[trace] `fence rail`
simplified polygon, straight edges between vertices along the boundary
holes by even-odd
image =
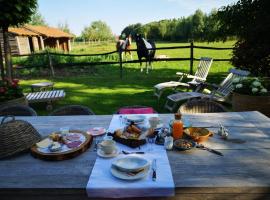
[[[137,63],[141,62],[139,60],[125,61],[122,60],[121,51],[122,50],[118,51],[114,51],[96,54],[77,54],[57,53],[53,52],[37,53],[29,54],[17,55],[13,55],[13,57],[39,56],[48,56],[48,66],[50,67],[52,75],[54,76],[54,69],[52,60],[51,56],[59,56],[80,57],[81,57],[104,56],[113,54],[118,53],[119,59],[119,61],[103,61],[95,62],[97,61],[92,62],[66,63],[59,63],[55,65],[59,65],[67,66],[76,65],[80,66],[85,65],[98,65],[115,64],[119,64],[120,66],[120,76],[122,79],[123,71],[123,64],[130,63]],[[193,62],[198,60],[199,62],[200,58],[195,58],[194,55],[194,49],[199,49],[220,50],[233,50],[233,48],[221,47],[215,47],[197,46],[192,42],[191,41],[190,45],[184,46],[162,47],[152,48],[148,50],[160,50],[181,49],[190,49],[190,57],[186,58],[155,58],[152,60],[157,62],[162,61],[190,61],[190,74],[193,74]],[[224,61],[229,61],[232,59],[214,58],[213,61],[223,62]],[[130,51],[137,51],[137,49],[130,49]],[[142,62],[146,62],[146,60],[142,60]],[[29,68],[31,67],[27,67],[25,68]]]

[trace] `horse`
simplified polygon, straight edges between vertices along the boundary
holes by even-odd
[[[152,62],[155,55],[155,50],[156,46],[154,42],[150,40],[145,40],[140,33],[135,36],[135,39],[137,47],[137,51],[138,59],[139,59],[141,68],[141,72],[143,72],[142,61],[143,56],[146,60],[146,72],[148,75],[148,63],[152,70],[153,68],[150,62]]]
[[[116,49],[118,52],[121,51],[121,57],[123,60],[123,52],[125,52],[125,58],[127,62],[127,58],[126,54],[128,53],[130,55],[130,59],[133,60],[131,50],[130,52],[131,46],[132,38],[130,34],[125,40],[121,40],[119,39],[116,44]]]

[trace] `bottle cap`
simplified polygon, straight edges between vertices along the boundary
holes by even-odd
[[[182,114],[181,113],[175,113],[175,119],[179,120],[180,118],[181,120]]]

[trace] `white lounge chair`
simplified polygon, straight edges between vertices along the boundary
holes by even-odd
[[[240,79],[249,75],[250,72],[242,70],[232,69],[228,70],[230,72],[226,78],[220,83],[220,85],[201,83],[209,87],[210,86],[215,89],[213,90],[212,90],[210,94],[206,94],[199,92],[180,92],[167,96],[167,100],[165,104],[165,108],[172,112],[176,110],[178,105],[180,101],[187,100],[193,98],[209,98],[209,99],[217,101],[222,102],[226,101],[233,89],[232,83],[234,78],[239,77]]]
[[[186,73],[179,72],[175,73],[180,77],[178,81],[172,81],[160,83],[154,86],[154,97],[155,95],[158,99],[159,100],[165,90],[165,89],[172,88],[175,90],[179,87],[190,88],[192,88],[194,92],[198,90],[197,85],[198,87],[200,83],[205,82],[210,68],[213,60],[212,58],[202,57],[200,60],[197,70],[195,74],[195,75],[186,74]],[[181,82],[184,77],[186,77],[193,80],[186,83],[182,82]]]

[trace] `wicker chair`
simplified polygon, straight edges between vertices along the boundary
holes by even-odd
[[[196,100],[198,99],[192,99],[194,100],[190,100],[183,104],[182,104],[178,110],[178,112],[183,113],[209,113],[222,112],[226,112],[227,110],[224,106],[216,102],[212,101],[208,99],[202,99]]]
[[[17,116],[37,116],[37,114],[35,110],[28,106],[24,105],[15,105],[11,106],[7,106],[2,108],[0,108],[0,116],[10,115]]]
[[[57,116],[74,115],[95,115],[95,114],[92,110],[85,106],[77,105],[68,105],[70,106],[65,106],[57,109],[50,114],[52,116]]]
[[[132,106],[125,106],[118,109],[115,113],[116,114],[122,114],[119,112],[123,109],[145,109],[150,108],[153,112],[151,113],[157,113],[152,107],[139,105],[134,105]],[[136,113],[139,114],[145,114],[143,113]],[[148,114],[150,114],[149,112]]]

